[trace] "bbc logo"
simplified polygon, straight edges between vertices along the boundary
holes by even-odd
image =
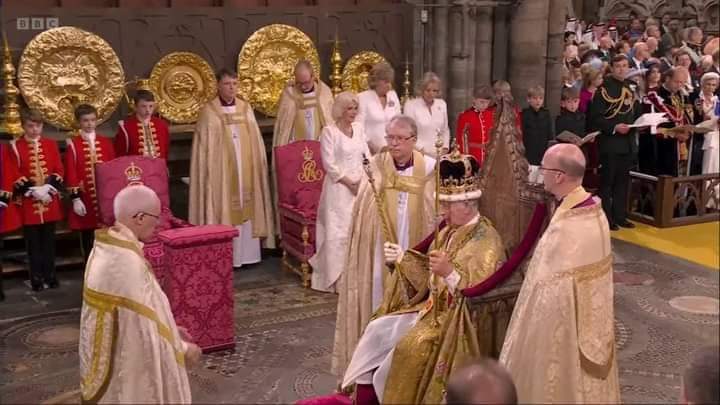
[[[58,17],[18,17],[16,26],[17,30],[42,30],[55,28],[59,26],[59,21]]]

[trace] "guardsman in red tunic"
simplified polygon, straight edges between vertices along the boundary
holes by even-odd
[[[482,165],[490,138],[490,133],[492,129],[494,120],[494,109],[490,108],[493,98],[493,89],[489,86],[481,86],[476,89],[474,93],[473,106],[467,110],[460,114],[456,128],[456,141],[460,151],[464,154],[469,154],[475,157],[479,164]]]
[[[63,187],[63,177],[64,171],[59,151],[55,141],[42,137],[43,123],[41,115],[36,111],[30,110],[22,112],[22,121],[24,136],[16,140],[8,146],[3,163],[4,167],[2,181],[4,190],[12,187],[14,199],[19,205],[19,216],[23,225],[23,234],[26,244],[29,262],[31,287],[35,291],[41,291],[45,285],[56,289],[59,285],[55,272],[55,223],[63,219],[63,211],[59,193]]]
[[[72,201],[72,209],[69,214],[69,225],[72,230],[81,231],[81,240],[84,254],[86,261],[94,242],[94,230],[102,226],[97,199],[95,177],[95,164],[112,160],[115,156],[112,141],[108,138],[95,133],[97,121],[97,111],[92,105],[82,104],[75,109],[75,116],[80,128],[79,133],[68,139],[65,154],[66,184]]]
[[[170,140],[168,125],[163,119],[153,116],[156,104],[153,93],[147,90],[138,90],[134,98],[135,106],[135,114],[123,121],[118,122],[119,128],[115,138],[115,152],[117,156],[134,155],[140,155],[157,158],[167,159],[169,150]]]

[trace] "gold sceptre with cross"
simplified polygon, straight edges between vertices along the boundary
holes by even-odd
[[[433,250],[438,250],[440,247],[439,239],[440,213],[440,202],[439,198],[440,190],[440,163],[443,144],[442,133],[438,129],[435,144],[436,153],[435,170],[435,197],[434,202],[435,224],[433,244]],[[438,327],[439,325],[437,311],[437,307],[439,298],[437,289],[434,280],[435,276],[432,274],[431,284],[432,316],[433,326]]]
[[[379,192],[375,184],[375,179],[370,166],[370,162],[367,156],[363,153],[363,167],[366,174],[374,195],[374,199],[378,210],[378,215],[380,216],[383,235],[386,241],[393,243],[397,243],[397,238],[393,229],[390,225],[386,213],[384,201],[384,193]]]

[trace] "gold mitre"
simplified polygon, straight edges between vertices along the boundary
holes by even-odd
[[[463,201],[479,199],[481,195],[479,170],[480,166],[474,156],[460,153],[455,146],[451,152],[440,157],[439,166],[440,183],[439,186],[439,201]]]

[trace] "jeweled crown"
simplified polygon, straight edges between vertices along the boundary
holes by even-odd
[[[479,164],[473,155],[465,155],[460,153],[455,147],[451,152],[445,155],[441,156],[439,164],[440,180],[439,191],[440,195],[457,195],[467,193],[471,193],[480,190]]]
[[[128,184],[142,184],[142,169],[138,167],[132,161],[130,165],[126,168],[125,173]]]

